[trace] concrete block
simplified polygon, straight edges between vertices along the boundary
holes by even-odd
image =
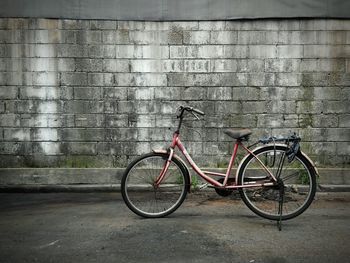
[[[118,31],[112,30],[108,30],[110,31],[103,31],[102,34],[103,43],[106,44],[129,44],[133,41],[130,40],[129,34],[131,34],[131,32],[129,33],[128,31],[122,30],[116,30]],[[132,32],[134,32],[133,30]],[[137,32],[139,32],[138,30]]]
[[[224,73],[208,74],[204,73],[200,74],[195,74],[169,73],[168,76],[168,85],[171,86],[242,86],[247,84],[247,78],[246,74],[236,73]]]
[[[31,29],[49,29],[51,30],[56,29],[60,29],[61,27],[61,20],[55,19],[45,19],[37,18],[35,19],[29,19],[28,24],[28,28]]]
[[[198,46],[170,46],[170,58],[194,58],[198,57]]]
[[[61,91],[59,88],[53,87],[31,87],[25,86],[27,87],[20,87],[20,93],[19,97],[22,99],[32,99],[49,100],[60,99],[61,97]]]
[[[222,101],[222,102],[215,105],[215,113],[218,114],[228,114],[236,113],[240,112],[241,108],[241,104],[239,102],[235,101]]]
[[[273,45],[253,45],[249,46],[249,57],[252,58],[276,58],[277,54],[276,47]]]
[[[116,128],[112,129],[106,129],[106,141],[116,142],[120,141],[121,142],[131,143],[129,142],[134,141],[137,139],[137,129],[135,128]]]
[[[238,43],[237,31],[213,31],[211,32],[210,33],[210,43],[213,44],[234,44]]]
[[[154,98],[154,87],[138,87],[134,88],[129,88],[128,91],[128,99],[135,100],[153,100]]]
[[[143,52],[142,48],[141,46],[133,45],[117,45],[116,48],[116,58],[142,58]]]
[[[348,45],[305,45],[304,48],[304,57],[307,58],[346,58],[349,56],[350,52],[350,46]]]
[[[116,73],[118,74],[114,74],[116,84],[119,86],[166,86],[167,82],[167,77],[165,74],[147,73],[142,74],[136,73]]]
[[[31,139],[31,133],[29,128],[4,128],[3,131],[4,141],[30,141]]]
[[[275,75],[271,73],[250,73],[248,74],[247,75],[248,81],[248,85],[251,86],[273,86],[275,83]]]
[[[260,73],[264,71],[264,60],[262,59],[245,59],[243,60],[238,60],[239,64],[238,65],[239,71],[246,72],[255,72]]]
[[[125,114],[112,115],[109,114],[105,116],[105,119],[106,127],[110,127],[111,128],[116,127],[114,128],[123,127],[128,127],[128,116],[129,115]],[[97,127],[99,126],[98,124]]]
[[[226,25],[225,21],[200,21],[199,24],[199,30],[204,30],[213,31],[218,30],[216,31],[221,31],[225,30],[225,25]]]
[[[57,141],[59,140],[58,131],[57,129],[51,128],[32,128],[31,131],[31,140],[34,141]]]
[[[79,100],[98,100],[103,98],[103,91],[101,87],[74,87],[74,99]]]
[[[76,69],[76,71],[95,72],[101,72],[102,70],[102,64],[103,60],[101,59],[91,59],[77,58],[79,59],[75,59]]]
[[[30,142],[0,142],[0,150],[2,154],[2,158],[7,155],[23,155],[28,152],[31,152]]]
[[[89,45],[87,46],[88,52],[88,56],[91,58],[101,58],[105,57],[105,53],[104,53],[106,48],[107,48],[112,45],[99,45],[95,44],[93,45]],[[111,52],[113,52],[114,46],[112,46]]]
[[[199,30],[199,22],[195,21],[174,21],[169,24],[169,27],[170,29],[175,27],[176,28],[180,30]],[[145,23],[148,24],[150,23]]]
[[[42,86],[43,85],[54,86],[58,85],[59,81],[59,74],[56,72],[33,72],[32,75],[32,85]]]
[[[297,103],[297,109],[298,113],[313,113],[317,114],[342,113],[346,113],[348,109],[347,108],[349,107],[344,107],[337,101],[316,101],[306,102],[300,101],[298,102]]]
[[[252,45],[263,44],[261,45],[268,44],[274,44],[278,43],[279,39],[278,32],[276,31],[239,31],[238,34],[238,38],[237,43],[240,44],[245,44]]]
[[[335,100],[340,100],[344,97],[342,97],[341,88],[339,87],[314,87],[313,90],[314,90],[313,99],[316,100],[330,100],[328,101]]]
[[[0,86],[0,98],[3,99],[16,99],[18,95],[18,88],[14,86]]]
[[[303,60],[297,59],[284,59],[278,58],[280,59],[266,59],[265,62],[265,72],[299,72],[300,64],[304,63],[303,62]]]
[[[70,101],[65,101],[64,104],[64,113],[74,114],[75,113],[82,113],[80,114],[87,113],[102,113],[104,110],[104,103],[100,101],[90,101],[76,100],[72,100]]]
[[[117,27],[117,21],[99,20],[90,20],[90,29],[96,30],[95,29],[111,30],[115,30]]]
[[[275,84],[278,86],[300,86],[302,83],[302,75],[298,73],[279,73],[275,74],[276,79],[275,80]]]
[[[206,88],[202,87],[155,87],[154,90],[155,99],[175,100],[175,101],[183,99],[188,100],[201,100],[206,98]]]
[[[32,148],[33,148],[33,152],[35,155],[39,155],[44,154],[42,155],[48,156],[52,155],[53,156],[62,155],[63,153],[61,150],[61,143],[57,142],[41,142],[39,143],[33,143]]]
[[[133,125],[133,127],[142,128],[147,128],[156,127],[160,127],[156,125],[156,116],[154,115],[149,115],[149,114],[146,109],[145,111],[143,111],[145,114],[141,114],[137,116],[136,121]],[[141,112],[139,109],[139,112],[143,113],[142,112],[142,109]]]
[[[314,114],[316,115],[311,115],[307,116],[311,121],[312,127],[317,128],[325,127],[328,128],[337,127],[340,125],[340,121],[338,119],[338,115],[336,114]],[[340,119],[340,116],[339,117]]]
[[[74,117],[74,121],[75,127],[104,127],[105,121],[105,116],[102,114],[75,114]],[[107,117],[109,115],[106,115],[106,119]]]
[[[128,96],[128,88],[126,87],[104,87],[103,90],[104,93],[103,96],[105,99],[111,99],[119,101],[127,100]]]
[[[258,118],[257,127],[268,128],[274,128],[293,127],[297,127],[298,125],[298,116],[296,115],[292,115],[292,117],[287,117],[286,119],[286,116],[290,116],[291,115],[286,115],[275,113],[277,114],[260,114]]]
[[[303,56],[303,46],[301,45],[281,45],[277,46],[277,57],[280,58],[302,58]]]
[[[104,128],[88,128],[90,129],[82,128],[73,128],[67,129],[65,128],[60,130],[60,138],[61,138],[65,141],[80,141],[78,142],[84,141],[88,142],[101,141],[105,141],[107,132]]]
[[[206,31],[185,31],[183,34],[183,43],[186,44],[209,44],[210,42],[210,32]]]
[[[192,60],[185,60],[183,61],[184,69],[185,72],[209,72],[210,70],[210,60],[194,60],[190,59]]]
[[[57,56],[58,57],[65,57],[69,58],[84,57],[88,57],[89,53],[89,49],[85,46],[69,44],[58,44],[57,46],[56,44]],[[53,57],[53,55],[52,55],[48,57]]]
[[[131,62],[127,61],[129,60],[104,59],[103,60],[103,71],[106,72],[129,72],[130,68],[130,66],[129,66]]]
[[[23,100],[21,101],[17,101],[16,105],[17,107],[17,112],[20,113],[56,113],[61,112],[61,109],[62,105],[60,101],[50,101],[30,100]]]
[[[226,100],[232,100],[232,88],[230,87],[216,87],[212,88],[208,88],[207,97],[210,100],[221,100],[219,101]]]
[[[63,72],[67,71],[70,72],[75,71],[75,62],[74,58],[58,58],[56,64],[55,62],[55,66],[59,72]]]
[[[163,70],[163,65],[165,64],[163,60],[147,60],[139,59],[129,60],[130,70],[132,72],[162,72]]]
[[[327,58],[323,59],[305,59],[301,60],[300,65],[300,70],[303,72],[321,72],[325,71],[334,72],[344,72],[346,68],[346,63],[344,59],[330,59]]]
[[[349,21],[345,19],[346,20],[338,19],[332,19],[328,20],[325,20],[324,22],[326,25],[326,30],[348,30],[350,26],[350,25]]]
[[[4,113],[6,108],[5,102],[0,102],[0,113]]]
[[[87,85],[87,73],[83,72],[79,73],[69,73],[63,72],[61,73],[60,74],[60,80],[62,85],[71,86],[83,86]]]
[[[103,48],[103,58],[116,58],[116,47],[113,45],[104,45]]]
[[[74,115],[72,114],[51,114],[47,115],[39,115],[38,118],[34,119],[37,124],[37,120],[41,120],[43,117],[43,120],[47,120],[47,127],[73,127],[75,126],[74,119]]]
[[[223,59],[219,60],[211,60],[210,63],[210,72],[238,72],[238,68],[237,64],[238,64],[237,60],[233,59]]]
[[[224,58],[247,58],[248,56],[248,47],[243,45],[226,45],[222,48],[224,48]]]
[[[66,19],[68,20],[61,20],[61,23],[62,29],[88,29],[89,27],[89,20],[70,20]]]
[[[169,30],[173,27],[170,22],[164,21],[159,22],[157,21],[148,21],[144,23],[144,30],[146,31],[151,30],[160,31]]]
[[[22,59],[23,62],[22,63],[24,62],[26,71],[53,71],[57,70],[57,62],[55,58],[31,58],[27,59]]]
[[[247,101],[252,100],[256,101],[261,99],[260,98],[259,92],[260,88],[254,87],[233,87],[232,90],[232,100],[239,101]]]
[[[68,143],[63,143],[63,145],[71,155],[96,155],[97,153],[97,145],[96,143],[82,142],[70,142]]]
[[[350,114],[343,114],[339,116],[339,127],[348,127],[346,128],[350,127]]]
[[[21,125],[20,122],[20,116],[16,114],[12,113],[3,113],[5,114],[0,114],[0,121],[1,127],[19,127]],[[1,131],[1,140],[2,138],[2,129]]]
[[[69,44],[76,44],[77,42],[77,31],[75,30],[61,30],[60,33],[61,39],[61,43],[64,44],[64,43]]]
[[[350,143],[348,142],[343,142],[339,143],[336,143],[336,149],[337,149],[336,151],[338,155],[345,155],[345,156],[349,154],[350,150]],[[335,153],[333,152],[329,153],[331,154]]]
[[[164,33],[168,33],[167,32],[159,31],[130,31],[129,33],[130,39],[127,44],[135,44],[139,45],[146,44],[158,44],[158,45],[162,44],[167,43],[167,40],[168,36]]]
[[[304,86],[318,86],[322,87],[327,86],[345,86],[349,84],[350,82],[348,78],[342,73],[334,72],[330,73],[324,72],[318,72],[316,73],[303,73],[302,76],[302,83],[300,83]]]
[[[295,88],[287,87],[289,88],[281,87],[273,87],[270,86],[266,87],[260,87],[260,99],[263,100],[269,100],[272,98],[286,99],[293,100],[299,100],[303,95],[303,88]],[[289,97],[287,94],[286,96],[288,90]]]
[[[224,46],[220,45],[202,45],[198,47],[198,57],[203,58],[222,58],[224,55]]]
[[[268,113],[269,111],[268,105],[268,101],[247,101],[242,103],[242,111],[247,114],[252,113],[260,113],[260,114],[264,113]]]
[[[145,22],[143,21],[117,21],[117,29],[120,30],[144,30],[145,28]]]

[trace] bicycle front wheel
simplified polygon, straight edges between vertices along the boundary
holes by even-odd
[[[252,154],[248,156],[242,165],[238,177],[238,182],[242,185],[249,185],[256,181],[267,179],[267,173],[259,162],[258,159],[263,163],[274,176],[279,178],[280,182],[280,186],[245,188],[240,189],[240,195],[245,204],[256,214],[265,218],[273,220],[285,220],[293,218],[304,212],[310,205],[314,198],[316,190],[316,175],[311,163],[305,157],[301,152],[297,154],[292,162],[289,162],[286,154],[287,146],[277,145],[269,145],[254,151],[255,158]],[[283,201],[282,210],[280,206],[281,188],[283,186]],[[280,215],[280,211],[282,211],[282,216]]]
[[[189,184],[189,179],[181,163],[176,159],[172,160],[164,178],[158,186],[154,185],[159,176],[168,158],[169,154],[157,153],[150,153],[140,157],[131,163],[127,168],[122,178],[121,187],[122,196],[127,206],[135,213],[140,216],[150,218],[163,217],[172,213],[182,204],[187,194],[187,187]]]

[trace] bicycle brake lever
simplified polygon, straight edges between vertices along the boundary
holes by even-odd
[[[194,113],[192,112],[194,111],[191,111],[192,115],[194,115],[197,120],[200,120],[198,116]]]

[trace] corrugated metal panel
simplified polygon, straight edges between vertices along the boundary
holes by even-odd
[[[133,20],[152,20],[157,21],[180,20],[228,20],[249,18],[293,18],[297,17],[304,18],[350,18],[350,0],[101,0],[99,1],[93,0],[0,0],[0,17],[29,17],[52,18],[83,19]]]

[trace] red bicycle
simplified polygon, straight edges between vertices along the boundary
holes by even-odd
[[[222,196],[228,196],[237,188],[244,203],[255,213],[265,218],[280,221],[290,219],[299,215],[305,211],[313,201],[316,190],[316,177],[318,173],[314,164],[308,156],[300,150],[300,137],[295,135],[279,138],[274,137],[264,138],[250,146],[245,146],[244,142],[248,141],[251,131],[247,129],[235,130],[230,129],[223,131],[235,140],[232,154],[225,174],[201,170],[193,160],[180,140],[180,131],[185,114],[189,113],[199,119],[197,114],[204,115],[202,111],[186,106],[180,106],[178,127],[174,133],[171,145],[167,150],[154,150],[150,153],[141,156],[129,164],[124,173],[121,184],[121,192],[126,205],[135,213],[140,216],[149,218],[164,217],[174,212],[183,202],[191,187],[191,176],[188,168],[184,161],[173,151],[178,147],[194,171],[210,185],[215,188],[216,192]],[[247,152],[246,156],[241,160],[235,175],[231,175],[231,169],[234,163],[239,147]],[[264,144],[252,150],[248,149],[260,143]]]

